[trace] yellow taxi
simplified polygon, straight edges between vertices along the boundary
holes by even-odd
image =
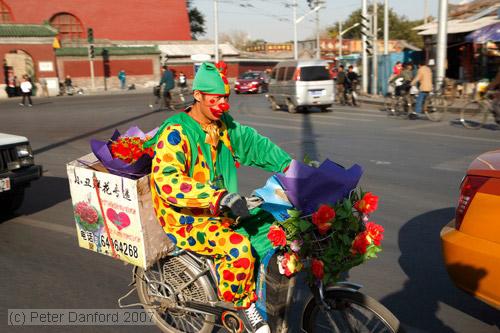
[[[500,310],[500,150],[485,153],[476,158],[469,167],[460,187],[460,195],[455,217],[452,221],[441,230],[441,239],[444,261],[449,275],[456,286],[494,307]]]

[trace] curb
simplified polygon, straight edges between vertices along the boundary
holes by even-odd
[[[358,99],[361,103],[366,104],[370,104],[383,106],[384,105],[384,101],[379,99],[376,97],[371,98],[363,97],[358,97]],[[453,106],[448,106],[446,112],[453,113],[460,113],[463,107],[462,105],[462,107],[451,105]]]

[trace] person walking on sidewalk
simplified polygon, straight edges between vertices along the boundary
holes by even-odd
[[[125,89],[126,81],[126,73],[123,69],[119,72],[118,77],[118,78],[120,82],[120,87],[122,90]]]
[[[423,107],[428,94],[432,91],[433,87],[432,83],[433,77],[431,69],[427,66],[422,61],[419,63],[419,67],[416,76],[411,83],[412,87],[419,83],[419,93],[416,100],[415,112],[413,112],[409,115],[411,119],[416,119],[422,115]]]
[[[32,102],[31,95],[33,86],[32,85],[27,75],[23,75],[22,82],[20,86],[23,98],[22,99],[22,103],[20,103],[21,106],[25,106],[26,99],[27,97],[29,105],[27,106],[32,107]]]
[[[358,80],[358,74],[353,70],[353,66],[351,64],[348,68],[348,71],[346,75],[345,84],[345,90],[346,90],[345,94],[349,93],[352,100],[352,104],[353,106],[357,106],[356,99],[356,92],[355,94],[356,87]]]

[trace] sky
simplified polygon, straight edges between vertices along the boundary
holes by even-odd
[[[293,40],[292,9],[289,5],[293,0],[219,0],[219,33],[229,33],[233,31],[243,31],[248,33],[251,39],[263,39],[270,42],[283,42]],[[352,11],[361,8],[361,0],[325,0],[326,9],[320,10],[320,29],[324,29],[340,20],[345,20]],[[422,19],[424,15],[424,6],[425,0],[389,0],[389,6],[395,10],[399,15],[404,15],[410,19]],[[207,33],[198,39],[208,39],[213,40],[214,24],[213,0],[192,0],[193,5],[199,9],[205,16]],[[298,40],[308,39],[315,36],[315,14],[308,17],[298,24]],[[298,5],[297,18],[309,11],[306,0],[297,0]],[[428,0],[429,15],[436,17],[438,12],[438,0]],[[449,3],[461,3],[465,0],[449,0]],[[383,5],[383,1],[379,0],[379,5]],[[369,5],[372,0],[368,0]]]

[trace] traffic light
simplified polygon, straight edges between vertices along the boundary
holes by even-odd
[[[92,28],[88,28],[87,31],[87,39],[89,44],[95,43],[94,42],[94,37],[93,30]]]
[[[89,56],[91,59],[95,58],[95,49],[94,45],[89,45]]]
[[[366,38],[365,43],[366,51],[368,55],[372,55],[373,51],[373,47],[372,20],[373,16],[370,14],[367,16],[361,16],[361,34],[365,36]]]

